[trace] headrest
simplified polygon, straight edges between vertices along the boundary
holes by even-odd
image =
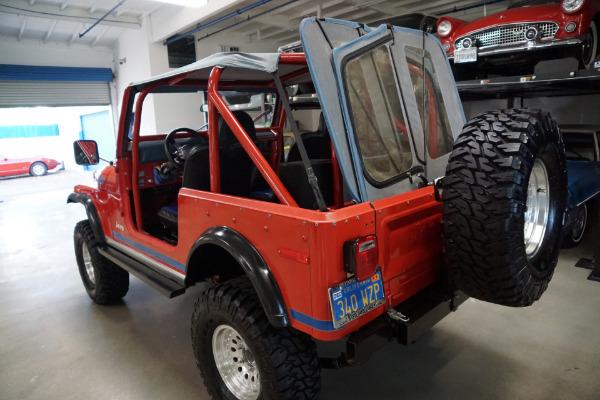
[[[319,118],[318,128],[316,133],[323,136],[329,136],[328,131],[328,129],[324,119],[323,113],[321,111]]]
[[[223,149],[235,144],[239,143],[235,135],[220,115],[219,118],[219,147]],[[253,142],[256,141],[256,133],[254,123],[250,115],[243,111],[234,111],[233,114],[237,120]]]

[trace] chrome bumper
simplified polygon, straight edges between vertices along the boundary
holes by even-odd
[[[579,45],[583,43],[583,37],[573,37],[575,38],[561,39],[553,39],[541,41],[542,42],[531,41],[514,45],[491,46],[478,48],[477,56],[480,57],[495,55],[503,55],[508,53],[532,51],[549,49],[561,47],[567,47]],[[448,57],[450,60],[454,60],[454,54],[449,54]]]

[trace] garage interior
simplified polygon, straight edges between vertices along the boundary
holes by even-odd
[[[190,314],[203,285],[192,286],[185,295],[169,300],[134,277],[123,303],[103,307],[91,303],[80,281],[73,249],[72,234],[75,223],[87,217],[80,205],[66,205],[66,199],[75,184],[94,185],[92,173],[74,165],[52,176],[0,179],[0,341],[0,399],[166,399],[209,398],[194,362],[190,338]],[[169,52],[168,43],[193,42],[194,61],[220,51],[276,52],[279,47],[298,40],[298,25],[305,16],[329,17],[369,23],[408,13],[419,12],[470,20],[505,9],[510,1],[463,0],[454,2],[402,0],[398,1],[218,0],[197,1],[197,7],[183,7],[168,1],[134,0],[123,1],[75,0],[3,0],[0,4],[0,66],[28,66],[41,68],[37,79],[25,74],[16,79],[0,78],[0,106],[108,106],[112,120],[112,135],[117,129],[122,94],[127,85],[172,70],[171,65],[183,62]],[[323,370],[321,399],[482,399],[597,399],[600,392],[600,283],[587,279],[591,271],[574,266],[582,258],[593,258],[600,221],[593,217],[580,246],[562,250],[551,284],[542,298],[531,307],[514,309],[470,299],[408,347],[391,343],[363,365],[339,370]],[[511,107],[536,107],[549,111],[560,124],[600,125],[600,84],[594,79],[589,84],[548,86],[531,93],[518,86],[491,90],[458,83],[467,119],[487,110]],[[70,98],[69,92],[43,96],[66,81],[44,77],[44,73],[67,67],[83,72],[111,70],[113,80],[82,78],[84,92],[101,86],[101,93],[88,98]],[[170,112],[165,104],[155,104],[155,114]],[[321,344],[325,353],[332,345]]]

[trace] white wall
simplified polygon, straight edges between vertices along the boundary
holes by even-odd
[[[151,18],[147,18],[143,23],[143,28],[139,30],[127,30],[119,39],[114,51],[116,83],[116,88],[118,100],[118,111],[121,111],[122,96],[127,86],[133,82],[138,82],[171,70],[168,65],[168,58],[167,47],[160,41],[155,41],[152,30],[156,28],[156,24],[150,23]],[[199,128],[204,122],[203,116],[200,112],[201,98],[198,94],[186,94],[179,97],[177,102],[171,100],[166,96],[149,97],[145,100],[142,115],[141,134],[165,133],[176,127]],[[238,46],[243,52],[272,52],[277,51],[278,43],[265,41],[253,43],[246,42],[247,37],[240,37],[223,33],[223,34],[196,42],[196,58],[201,59],[220,51],[220,45]]]
[[[113,57],[112,50],[108,48],[95,48],[93,49],[88,46],[80,46],[76,45],[70,46],[50,42],[45,44],[39,41],[28,40],[24,39],[18,41],[15,39],[4,37],[0,37],[0,63],[5,64],[13,64],[47,66],[83,67],[104,68],[113,68]]]

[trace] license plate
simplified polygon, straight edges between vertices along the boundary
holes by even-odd
[[[385,298],[383,288],[382,275],[379,269],[373,276],[363,281],[358,281],[351,279],[333,287],[329,288],[329,296],[332,312],[334,326],[336,329],[361,316],[385,303]]]
[[[467,49],[458,50],[454,52],[454,63],[461,63],[476,62],[477,60],[477,49],[476,47],[472,47]]]

